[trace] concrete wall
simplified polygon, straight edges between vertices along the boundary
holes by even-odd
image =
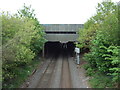
[[[60,41],[65,42],[72,41],[76,41],[78,37],[78,34],[46,34],[45,38],[49,41]]]
[[[80,29],[78,28],[83,28],[83,24],[44,24],[43,26],[45,27],[45,31],[69,31],[67,32],[72,31],[78,31]]]
[[[45,28],[45,32],[46,32],[45,38],[49,41],[54,41],[52,42],[57,41],[67,42],[70,41],[77,41],[78,35],[76,32],[78,32],[79,29],[82,28],[83,28],[83,24],[45,24],[43,25]],[[76,33],[59,33],[60,32],[74,32]],[[48,32],[54,32],[52,33],[47,33]],[[55,32],[56,32],[58,33],[54,33]]]

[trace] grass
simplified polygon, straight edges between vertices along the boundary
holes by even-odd
[[[86,71],[86,76],[90,76],[91,77],[89,81],[91,88],[115,88],[115,86],[114,86],[112,81],[112,77],[102,74],[99,72],[94,71],[89,65],[90,64],[84,64],[83,67]]]
[[[111,81],[111,77],[107,76],[97,73],[95,74],[94,74],[90,80],[89,79],[90,84],[92,87],[93,88],[114,88],[112,84],[113,84]]]
[[[27,76],[31,75],[33,70],[40,64],[40,61],[37,57],[36,59],[32,61],[29,65],[30,66],[22,67],[24,68],[19,68],[15,69],[16,73],[18,74],[17,78],[11,81],[12,82],[8,84],[10,85],[8,85],[4,88],[18,88],[23,84],[21,83],[25,83],[23,82],[29,77]]]

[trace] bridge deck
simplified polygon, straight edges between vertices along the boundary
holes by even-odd
[[[62,42],[69,41],[77,41],[78,35],[78,33],[77,33],[80,28],[83,28],[83,24],[46,24],[42,25],[45,27],[46,36],[44,37],[49,41],[54,41],[52,42],[57,41],[64,41]]]

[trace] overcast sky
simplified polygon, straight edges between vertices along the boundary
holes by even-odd
[[[86,22],[87,20],[88,19],[95,14],[96,10],[97,3],[104,1],[102,0],[0,0],[0,11],[9,11],[11,13],[17,13],[17,10],[21,9],[25,2],[26,5],[32,5],[32,8],[36,10],[35,11],[36,16],[42,25],[43,24],[82,24]],[[120,1],[120,0],[111,0],[115,2],[116,2]]]

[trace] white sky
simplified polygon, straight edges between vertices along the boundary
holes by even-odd
[[[86,22],[87,20],[88,19],[95,14],[96,10],[96,7],[98,2],[102,2],[104,0],[0,0],[0,12],[1,10],[4,11],[9,11],[11,13],[17,13],[17,10],[21,9],[25,2],[26,5],[32,5],[32,8],[36,10],[35,11],[36,16],[42,25],[43,24],[82,24]],[[120,0],[111,0],[115,2],[116,2],[120,1]]]

